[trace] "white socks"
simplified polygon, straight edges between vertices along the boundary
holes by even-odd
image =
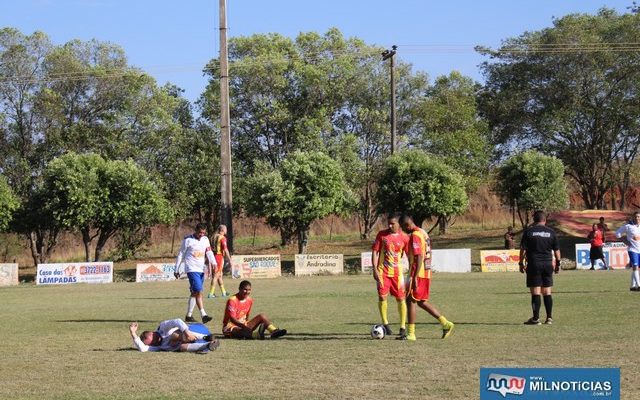
[[[187,316],[192,316],[193,310],[194,309],[196,305],[196,301],[195,297],[189,297],[188,303]]]
[[[631,287],[640,287],[640,271],[637,269],[636,269],[632,271],[631,280]]]

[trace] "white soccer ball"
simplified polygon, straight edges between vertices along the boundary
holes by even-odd
[[[383,339],[385,336],[385,330],[384,326],[380,324],[377,324],[372,326],[371,331],[371,337],[375,339]]]

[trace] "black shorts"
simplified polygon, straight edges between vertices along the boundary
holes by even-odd
[[[526,276],[526,283],[528,288],[535,287],[553,287],[553,267],[551,263],[539,266],[531,264],[527,265]]]
[[[593,260],[604,259],[603,248],[601,245],[600,247],[592,246],[590,249],[590,259]]]

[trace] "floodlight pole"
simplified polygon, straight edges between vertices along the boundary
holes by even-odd
[[[395,71],[394,59],[395,53],[396,55],[397,46],[393,45],[391,50],[386,50],[382,53],[383,61],[389,59],[390,59],[390,80],[391,92],[390,96],[391,110],[391,154],[394,154],[396,150],[396,105],[395,86],[394,69]]]
[[[220,49],[220,132],[221,190],[221,221],[227,228],[227,243],[230,253],[233,253],[233,235],[232,212],[232,183],[230,129],[229,88],[228,56],[227,41],[227,29],[226,0],[219,0]]]

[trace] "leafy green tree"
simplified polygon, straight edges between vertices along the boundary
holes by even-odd
[[[637,155],[640,144],[640,96],[635,95],[640,91],[640,61],[635,51],[628,50],[628,44],[640,42],[640,15],[633,13],[619,15],[615,10],[603,8],[596,15],[574,14],[553,20],[553,27],[524,33],[518,37],[506,39],[498,50],[478,49],[481,53],[492,58],[481,66],[486,77],[486,86],[480,98],[481,108],[492,129],[494,141],[506,155],[516,149],[533,148],[558,156],[566,167],[566,172],[579,186],[584,205],[588,208],[603,208],[606,193],[618,182],[622,193],[626,192],[630,177],[629,172]],[[624,207],[623,199],[619,206]]]
[[[411,139],[413,146],[440,157],[463,176],[468,194],[476,190],[486,177],[492,152],[488,140],[488,128],[486,122],[479,118],[476,100],[476,95],[481,86],[471,79],[454,71],[448,75],[438,77],[433,86],[429,87],[425,96],[415,105],[416,122],[420,127],[413,132]]]
[[[526,227],[529,222],[529,216],[535,209],[543,209],[547,211],[553,211],[563,209],[568,206],[568,193],[564,175],[565,168],[561,160],[551,156],[547,156],[537,151],[527,151],[508,158],[497,170],[496,191],[501,197],[505,205],[514,206],[517,211],[522,227]]]
[[[18,208],[19,202],[17,198],[13,193],[5,178],[0,175],[0,231],[3,231],[7,229],[12,219],[14,211]]]
[[[248,190],[252,195],[247,201],[247,213],[252,216],[264,217],[269,225],[276,229],[284,229],[288,230],[297,237],[299,253],[304,253],[308,242],[308,236],[311,223],[316,220],[327,216],[333,213],[340,213],[347,209],[352,198],[344,180],[344,176],[338,163],[322,152],[304,152],[296,151],[288,156],[282,163],[278,170],[257,171],[246,183]]]
[[[461,175],[443,161],[420,150],[405,150],[389,157],[385,162],[378,183],[377,200],[380,213],[399,211],[411,214],[418,227],[427,219],[435,216],[439,219],[462,214],[468,205],[468,198],[464,188],[464,181]],[[446,233],[446,226],[442,233]]]

